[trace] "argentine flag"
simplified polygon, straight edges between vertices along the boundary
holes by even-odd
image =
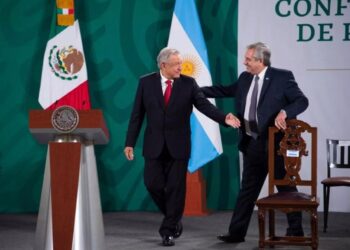
[[[194,0],[176,0],[170,31],[168,43],[168,47],[174,48],[179,50],[183,58],[182,73],[195,78],[199,86],[211,86],[212,82],[209,70],[209,65],[206,46],[204,40]],[[219,126],[218,124],[204,115],[194,108],[191,118],[191,124],[192,136],[191,134],[192,146],[191,157],[189,163],[188,170],[192,173],[205,164],[218,156],[223,152]],[[215,104],[214,100],[210,101]]]

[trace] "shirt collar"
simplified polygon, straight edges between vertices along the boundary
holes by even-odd
[[[161,83],[165,85],[166,85],[166,81],[169,80],[171,80],[171,84],[173,84],[173,80],[171,79],[167,79],[160,71],[161,79]]]
[[[266,73],[268,67],[266,65],[263,70],[258,74],[258,76],[260,80],[263,80]]]

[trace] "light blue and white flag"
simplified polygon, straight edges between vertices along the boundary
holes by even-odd
[[[182,73],[195,78],[199,86],[211,86],[212,82],[209,70],[209,64],[206,47],[203,36],[196,7],[194,0],[176,0],[171,26],[168,43],[168,47],[174,48],[179,50],[183,58]],[[218,124],[207,117],[194,108],[191,118],[192,142],[192,150],[188,168],[189,172],[193,172],[205,164],[218,156],[223,152],[220,132]],[[214,100],[210,101],[215,104]]]

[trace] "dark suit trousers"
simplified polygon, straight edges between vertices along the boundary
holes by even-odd
[[[160,211],[164,214],[164,218],[159,230],[160,235],[174,235],[177,224],[181,219],[184,211],[186,188],[186,179],[188,160],[180,160],[172,158],[165,146],[160,157],[156,159],[145,159],[144,181],[147,189]]]
[[[266,150],[266,141],[257,139],[256,141],[253,138],[249,137],[243,151],[243,169],[241,185],[236,204],[229,228],[229,233],[234,236],[244,238],[246,235],[255,204],[266,178],[268,171],[268,154]],[[295,212],[287,214],[289,228],[297,229],[301,228],[301,212]],[[283,158],[279,157],[276,161],[278,165],[277,169],[276,176],[284,177],[285,173],[283,162]],[[278,191],[295,191],[297,188],[283,187],[277,187]]]

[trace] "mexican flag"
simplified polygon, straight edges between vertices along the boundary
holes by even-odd
[[[58,0],[51,27],[50,38],[47,44],[44,57],[43,64],[39,97],[39,104],[45,109],[54,109],[60,106],[67,105],[71,106],[78,110],[85,110],[90,109],[90,103],[88,86],[86,62],[84,55],[78,19],[76,21],[74,17],[74,1],[60,1]]]

